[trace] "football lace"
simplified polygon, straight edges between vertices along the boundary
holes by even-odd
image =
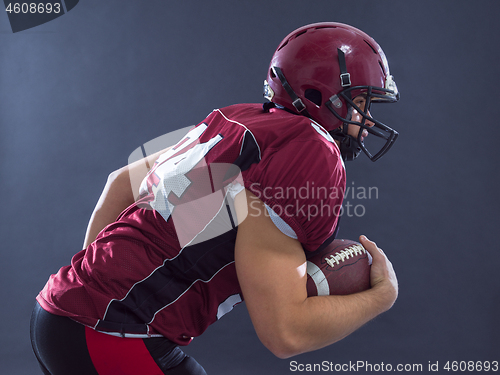
[[[325,258],[325,260],[329,266],[333,268],[336,265],[338,265],[345,260],[355,256],[364,254],[366,251],[363,246],[359,245],[353,245],[349,247],[336,253],[331,255],[329,258]]]

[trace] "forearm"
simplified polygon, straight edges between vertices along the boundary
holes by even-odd
[[[342,296],[324,296],[307,298],[302,305],[297,307],[294,317],[290,316],[290,327],[289,331],[292,335],[289,340],[297,345],[291,347],[290,356],[319,349],[334,343],[344,338],[388,309],[392,306],[391,299],[384,290],[375,288],[360,293]]]
[[[95,239],[100,231],[115,220],[122,211],[134,202],[134,196],[130,182],[128,168],[125,167],[110,174],[108,178],[105,186],[101,195],[91,216],[86,232],[84,243],[84,248],[88,247]]]
[[[273,310],[266,314],[266,319],[253,319],[257,333],[263,344],[277,356],[281,358],[286,358],[319,349],[339,341],[391,307],[393,299],[381,288],[376,288],[356,294],[341,296],[325,296],[305,298],[302,303],[287,306],[285,310],[280,310],[278,314]],[[263,311],[249,311],[251,316],[259,316]]]

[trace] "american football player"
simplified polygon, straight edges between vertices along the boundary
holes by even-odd
[[[238,104],[213,111],[174,146],[111,173],[89,223],[83,250],[75,254],[70,263],[51,276],[38,296],[31,324],[33,349],[45,374],[205,374],[203,367],[181,350],[244,299],[258,336],[264,345],[278,357],[285,358],[324,347],[338,341],[392,306],[398,294],[397,280],[391,263],[375,243],[363,236],[359,239],[372,256],[371,289],[354,295],[308,297],[306,289],[306,256],[329,244],[336,236],[346,182],[344,162],[355,159],[361,152],[375,162],[394,145],[398,133],[371,115],[373,103],[398,101],[399,94],[382,49],[372,38],[356,28],[341,23],[318,23],[302,27],[289,34],[279,45],[272,58],[265,82],[266,104]],[[366,140],[371,137],[382,140],[378,149],[370,148]],[[138,193],[130,187],[139,174],[142,180]],[[321,194],[320,187],[326,187],[337,194]]]

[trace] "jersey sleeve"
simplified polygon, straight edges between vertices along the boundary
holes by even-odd
[[[280,149],[267,153],[263,156],[261,161],[253,167],[249,174],[244,179],[245,187],[265,203],[293,229],[305,250],[314,251],[334,233],[340,213],[345,187],[345,170],[336,146],[317,139],[293,140]]]

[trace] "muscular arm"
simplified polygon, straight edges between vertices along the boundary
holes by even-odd
[[[92,214],[88,225],[84,241],[84,248],[88,247],[95,239],[100,231],[109,224],[115,221],[119,214],[134,202],[141,182],[147,174],[159,156],[171,148],[165,149],[117,170],[111,173],[108,177],[107,182]]]
[[[257,334],[264,345],[278,357],[285,358],[324,347],[343,338],[391,307],[397,297],[397,281],[390,262],[376,245],[363,236],[359,239],[373,257],[371,276],[372,288],[367,291],[351,295],[335,296],[307,297],[306,284],[307,275],[305,254],[299,242],[281,233],[264,213],[266,210],[262,202],[246,191],[248,204],[244,202],[244,192],[238,195],[236,203],[239,214],[246,204],[247,214],[245,220],[239,225],[235,252],[236,270],[249,313]]]

